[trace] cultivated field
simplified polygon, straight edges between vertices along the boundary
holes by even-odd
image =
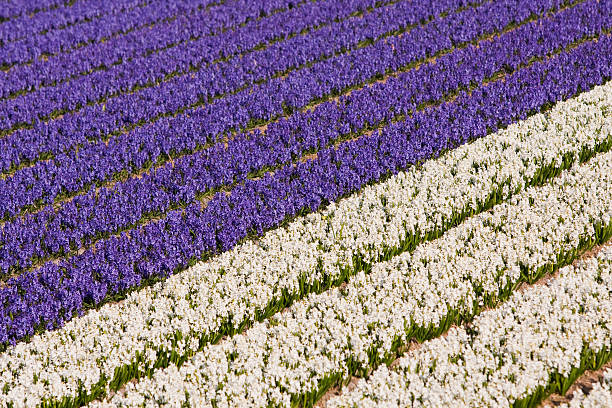
[[[0,0],[0,407],[445,407],[612,407],[612,0]]]

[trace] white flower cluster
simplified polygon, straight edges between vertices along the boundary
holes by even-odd
[[[569,403],[560,405],[560,408],[607,408],[612,407],[612,368],[605,370],[600,382],[596,382],[591,390],[585,395],[583,391],[579,388],[573,393],[572,398]]]
[[[421,347],[401,358],[393,368],[382,366],[372,374],[368,380],[360,380],[352,391],[328,401],[328,407],[362,407],[399,406],[446,407],[450,406],[509,407],[516,401],[528,397],[540,387],[547,387],[552,373],[568,376],[570,369],[581,366],[581,357],[585,349],[595,352],[606,351],[612,347],[612,245],[608,245],[596,257],[562,269],[559,276],[544,285],[535,285],[522,292],[515,292],[511,298],[498,308],[483,312],[469,326],[450,329],[446,336],[423,343]]]
[[[103,377],[112,379],[117,369],[131,362],[140,354],[139,368],[156,362],[160,348],[171,349],[180,354],[197,350],[199,345],[194,333],[215,335],[230,317],[234,325],[256,318],[256,313],[275,301],[298,291],[303,283],[313,284],[340,276],[353,268],[354,255],[361,255],[368,261],[376,261],[385,249],[398,246],[409,232],[419,231],[423,235],[444,229],[459,213],[480,211],[480,205],[501,189],[504,197],[523,188],[524,181],[537,177],[539,170],[553,163],[559,166],[564,155],[578,156],[584,148],[592,148],[611,139],[612,121],[607,114],[612,106],[612,84],[609,83],[558,105],[545,115],[537,115],[497,133],[456,149],[441,157],[362,191],[320,212],[298,219],[286,227],[269,232],[259,241],[248,242],[207,262],[201,263],[156,285],[130,294],[125,301],[107,305],[70,322],[64,328],[36,336],[29,342],[16,345],[0,355],[0,405],[12,402],[15,407],[36,405],[44,398],[59,398],[76,395],[80,381],[87,391]],[[187,340],[172,341],[178,335]]]
[[[179,368],[173,365],[135,383],[128,383],[125,390],[102,402],[95,402],[91,406],[180,406],[187,401],[190,406],[287,406],[332,384],[334,376],[349,377],[352,367],[367,368],[371,363],[387,357],[398,340],[406,344],[415,332],[434,331],[451,315],[472,313],[487,298],[500,296],[520,282],[522,272],[531,276],[542,267],[549,267],[558,263],[560,254],[573,253],[585,239],[593,243],[596,233],[593,225],[612,223],[612,152],[600,154],[584,165],[565,172],[547,185],[526,190],[487,212],[470,218],[438,239],[419,245],[413,254],[406,252],[388,261],[376,264],[369,274],[360,272],[343,287],[307,297],[276,316],[216,345],[207,345]],[[557,345],[571,351],[567,361],[548,351],[539,357],[550,366],[563,370],[575,364],[582,346],[570,349],[558,327],[559,333],[540,327],[551,345]],[[610,342],[611,327],[603,326],[587,332],[580,319],[569,320],[568,334],[575,323],[594,349]],[[612,300],[594,309],[598,316],[612,317]],[[589,296],[591,285],[572,286],[573,293]],[[519,337],[527,345],[540,346],[544,341],[540,338]],[[487,368],[496,366],[502,353],[487,361]],[[497,317],[492,321],[510,324],[514,321]],[[545,305],[555,298],[545,297],[539,302]],[[539,367],[529,367],[528,372],[538,372]],[[488,384],[488,376],[484,375],[483,383]],[[605,288],[607,292],[612,285],[611,280]],[[539,327],[545,322],[535,319]],[[510,349],[519,353],[521,348]]]

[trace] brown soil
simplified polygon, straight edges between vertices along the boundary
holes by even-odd
[[[583,374],[569,390],[566,396],[552,395],[543,402],[542,406],[557,406],[564,402],[568,402],[575,390],[580,387],[585,394],[593,388],[594,383],[601,379],[604,371],[608,368],[612,368],[612,361],[610,361],[599,370],[595,371],[588,371]],[[350,381],[348,386],[341,388],[335,387],[327,391],[315,406],[319,408],[324,408],[329,400],[340,395],[344,392],[354,389],[359,378],[353,376]],[[389,366],[391,369],[397,366],[400,358],[419,349],[423,345],[412,339],[408,344],[401,347],[397,353],[397,357]],[[611,242],[594,247],[590,250],[585,252],[571,264],[575,265],[581,260],[590,258],[597,255],[606,245],[612,245]],[[532,286],[545,284],[559,275],[558,271],[553,274],[547,275],[531,285],[527,284],[523,284],[519,286],[518,291],[523,291]],[[446,337],[451,329],[459,326],[453,325],[439,337]],[[485,307],[480,313],[490,309]],[[463,325],[469,326],[470,322]]]
[[[554,394],[550,396],[542,402],[541,407],[556,407],[565,403],[569,403],[573,397],[573,395],[579,388],[586,395],[590,393],[596,383],[601,381],[606,370],[612,368],[612,361],[610,361],[603,365],[599,370],[593,371],[588,371],[584,372],[569,389],[565,395]]]

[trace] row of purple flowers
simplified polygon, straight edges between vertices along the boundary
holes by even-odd
[[[315,63],[311,66],[291,72],[286,78],[275,78],[216,100],[205,106],[186,110],[175,117],[164,117],[147,126],[139,127],[128,133],[104,141],[88,142],[87,135],[92,132],[106,132],[110,131],[105,111],[79,118],[78,125],[69,126],[52,134],[45,131],[6,147],[0,138],[1,154],[10,154],[20,149],[46,151],[40,146],[46,146],[56,153],[53,160],[38,162],[33,166],[19,170],[11,177],[0,181],[0,187],[5,193],[0,199],[0,215],[10,217],[19,213],[24,206],[32,205],[40,200],[51,204],[59,194],[80,191],[89,185],[110,179],[120,171],[135,171],[163,156],[187,153],[198,147],[221,140],[231,131],[275,118],[287,112],[307,106],[312,101],[402,67],[459,43],[472,40],[483,34],[498,32],[516,21],[523,21],[537,11],[543,12],[549,9],[525,0],[505,0],[500,2],[485,4],[475,9],[469,8],[457,14],[452,14],[410,31],[401,36],[381,39],[366,47]],[[161,109],[174,101],[192,98],[199,88],[196,84],[187,83],[185,87],[178,87],[162,106],[151,104]],[[137,106],[124,106],[126,117],[146,109],[147,102],[141,101]],[[66,145],[81,144],[78,150],[62,152]],[[557,7],[562,0],[552,0],[547,5],[551,8]],[[379,24],[378,32],[391,29],[385,24]],[[207,83],[209,79],[204,76],[201,80]],[[82,132],[85,126],[89,132]]]
[[[249,175],[267,168],[287,165],[306,153],[326,148],[342,138],[391,121],[399,116],[414,113],[421,104],[433,102],[452,92],[480,83],[494,74],[517,69],[534,58],[540,58],[587,36],[598,35],[605,28],[612,26],[612,18],[600,2],[593,0],[565,10],[551,17],[533,22],[477,46],[469,46],[441,57],[436,62],[391,78],[386,82],[355,91],[338,102],[325,102],[313,110],[293,115],[286,120],[272,123],[264,134],[240,134],[224,146],[220,144],[196,154],[184,157],[158,170],[98,191],[79,196],[56,211],[51,205],[35,215],[5,223],[0,233],[0,269],[2,273],[31,266],[33,260],[67,253],[82,246],[88,246],[100,238],[131,227],[147,215],[163,216],[168,210],[190,204],[202,193],[245,180]]]
[[[307,61],[320,55],[319,42],[330,39],[330,35],[346,35],[352,30],[359,34],[358,26],[366,26],[373,21],[373,14],[380,16],[384,10],[393,13],[392,9],[379,9],[368,15],[368,23],[356,23],[362,20],[356,17],[342,23],[333,24],[335,20],[342,19],[355,12],[363,11],[372,4],[373,0],[358,0],[338,1],[324,0],[268,17],[239,28],[179,45],[155,55],[145,56],[105,70],[98,71],[54,87],[45,88],[13,99],[0,102],[0,128],[7,129],[23,123],[30,124],[54,112],[68,110],[71,122],[82,116],[102,112],[101,100],[115,95],[106,101],[105,115],[115,114],[128,103],[135,104],[139,99],[155,104],[168,97],[168,92],[184,86],[186,82],[195,83],[206,92],[202,97],[227,92],[256,77],[265,79],[276,62],[273,58],[292,60],[291,56],[283,53],[289,44],[303,48],[311,44],[306,52],[314,55],[298,59]],[[253,52],[253,48],[277,38],[285,37],[287,33],[295,34],[320,24],[332,24],[324,29],[302,35],[272,45],[263,51]],[[153,88],[137,91],[130,95],[116,95],[135,90],[135,86]],[[244,49],[252,52],[241,58],[233,58]],[[33,131],[47,128],[40,124],[30,131],[22,132],[27,136]],[[180,36],[172,32],[166,32],[162,35],[172,39]],[[233,57],[228,61],[215,64],[210,63],[221,58]],[[81,110],[84,105],[93,103],[98,104]],[[394,17],[402,18],[402,14],[395,12]],[[207,84],[202,78],[210,78]],[[164,81],[170,74],[174,77]]]
[[[596,41],[589,41],[572,50],[533,65],[469,93],[461,93],[455,101],[416,114],[407,120],[394,124],[380,132],[341,145],[321,150],[315,160],[288,167],[257,180],[248,180],[234,189],[230,195],[216,194],[203,211],[199,204],[192,204],[183,210],[170,212],[166,218],[123,234],[68,260],[47,264],[38,270],[10,279],[0,290],[0,342],[14,342],[33,332],[38,327],[49,329],[60,326],[88,305],[94,306],[110,296],[141,284],[143,279],[166,276],[185,267],[189,261],[214,252],[227,250],[252,233],[260,234],[306,209],[314,210],[388,174],[393,173],[499,128],[538,111],[544,106],[608,80],[611,74],[612,40],[607,34]]]
[[[36,1],[28,0],[15,0],[8,2],[4,2],[3,6],[0,10],[0,19],[12,19],[20,16],[38,12],[44,10],[65,5],[70,2],[66,0],[40,0]]]
[[[315,5],[309,0],[302,0],[296,4],[296,0],[261,0],[255,5],[247,0],[235,0],[192,13],[179,15],[174,19],[159,22],[150,27],[143,27],[123,35],[116,36],[103,43],[95,43],[84,46],[67,53],[62,53],[49,57],[47,61],[34,61],[31,65],[15,66],[6,73],[0,72],[0,78],[5,80],[0,89],[0,97],[5,97],[25,90],[29,92],[42,87],[53,87],[64,82],[69,82],[84,75],[102,70],[106,70],[126,62],[145,64],[156,53],[165,54],[175,52],[170,50],[177,47],[185,52],[185,47],[190,47],[192,42],[199,40],[204,42],[190,51],[206,46],[207,37],[234,31],[243,25],[248,25],[249,29],[278,14],[282,14],[287,18],[299,18],[298,9],[305,7],[310,9]],[[271,23],[277,23],[279,18],[275,18]],[[289,5],[296,5],[289,10]]]
[[[220,0],[176,0],[169,2],[152,0],[141,7],[137,6],[114,14],[108,14],[92,21],[70,26],[59,30],[52,30],[41,35],[30,36],[6,44],[0,48],[0,65],[11,66],[18,64],[25,64],[37,59],[44,55],[52,55],[68,52],[76,48],[93,43],[97,45],[102,39],[121,35],[140,28],[139,35],[143,36],[150,25],[181,14],[191,13],[219,1]]]
[[[20,15],[19,16],[0,23],[0,45],[19,40],[28,36],[35,36],[43,34],[47,31],[66,28],[77,24],[82,24],[87,21],[99,21],[103,16],[120,13],[126,10],[137,6],[143,4],[143,0],[114,0],[112,3],[104,0],[89,0],[85,2],[80,1],[70,5],[62,5],[58,7],[42,10],[34,14],[29,13]]]

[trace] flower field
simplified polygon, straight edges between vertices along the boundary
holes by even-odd
[[[612,407],[612,0],[0,0],[0,407],[464,407]]]

